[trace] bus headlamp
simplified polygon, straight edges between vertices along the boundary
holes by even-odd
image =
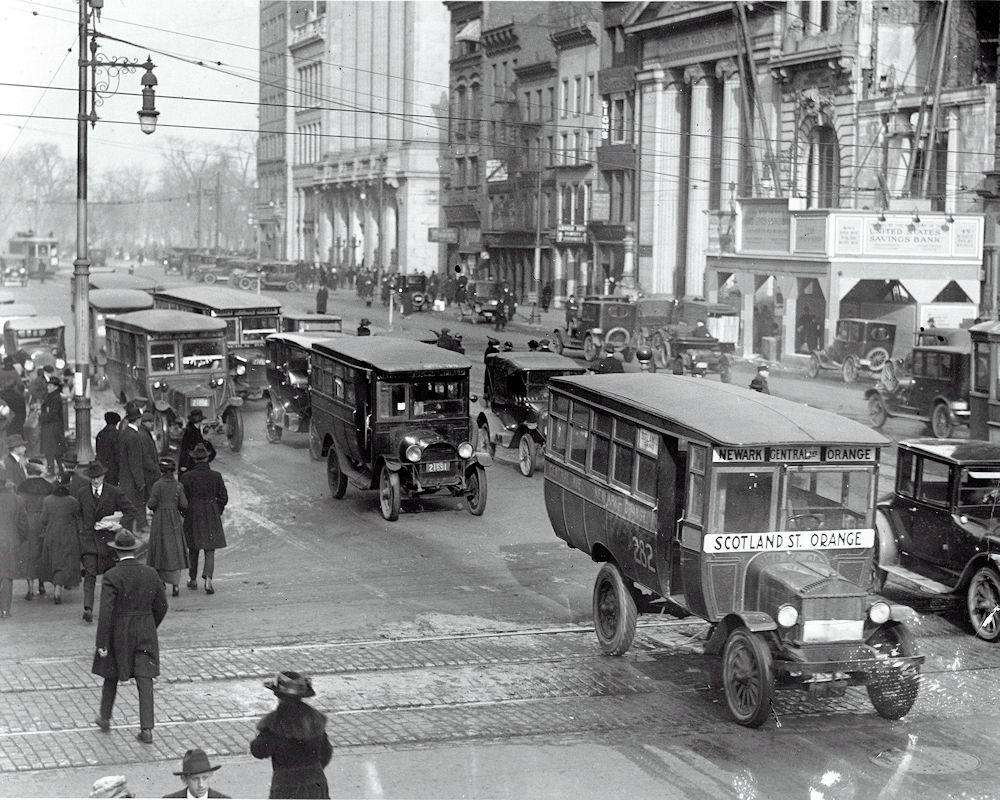
[[[458,447],[458,455],[463,459],[467,459],[471,457],[473,453],[473,448],[470,442],[462,442]]]
[[[883,624],[889,620],[891,613],[888,603],[882,601],[878,601],[869,608],[868,613],[870,620],[876,624]]]
[[[61,370],[62,369],[66,366],[66,363],[64,359],[60,358],[58,358],[55,363],[56,368]]]
[[[413,444],[406,448],[405,455],[406,459],[411,462],[417,462],[420,460],[422,453],[422,449],[419,445]]]
[[[210,383],[213,386],[217,387],[221,387],[224,385],[225,379],[221,377],[216,377],[211,380]]]
[[[246,374],[247,369],[245,365],[241,363],[237,365],[235,371],[238,376],[242,376]]]
[[[791,605],[785,604],[778,609],[777,617],[777,621],[780,626],[785,628],[789,628],[795,625],[798,620],[799,614],[798,609]]]
[[[34,361],[29,358],[24,361],[24,368],[28,371],[34,369]]]

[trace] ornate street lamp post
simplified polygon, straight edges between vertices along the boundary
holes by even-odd
[[[107,60],[98,56],[97,32],[90,24],[95,13],[99,19],[104,0],[79,0],[79,56],[76,245],[73,281],[75,349],[74,401],[77,456],[81,463],[94,459],[91,435],[91,400],[89,394],[90,349],[88,304],[90,264],[88,238],[88,122],[93,127],[97,121],[96,106],[101,104],[104,98],[114,94],[122,73],[131,73],[141,66],[145,71],[141,79],[142,93],[142,107],[139,113],[141,131],[150,135],[155,129],[158,112],[155,108],[155,88],[157,80],[152,71],[155,66],[148,56],[145,63],[117,57]],[[105,77],[97,78],[103,70]]]

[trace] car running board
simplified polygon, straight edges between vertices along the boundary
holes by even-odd
[[[946,585],[900,566],[885,566],[881,568],[897,582],[901,583],[910,588],[915,588],[925,593],[946,595],[945,594],[953,594],[954,588]]]

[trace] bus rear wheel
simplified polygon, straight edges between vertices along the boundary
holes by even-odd
[[[595,580],[593,595],[593,615],[596,634],[602,651],[608,655],[623,655],[630,647],[634,640],[638,613],[634,599],[618,566],[610,562],[605,562],[601,567]]]

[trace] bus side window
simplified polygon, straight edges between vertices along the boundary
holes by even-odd
[[[897,476],[897,490],[901,494],[912,497],[914,493],[916,481],[916,472],[917,460],[911,452],[904,451],[899,454],[899,460]]]
[[[578,402],[574,401],[572,408],[569,449],[569,460],[582,466],[586,466],[589,435],[590,409]]]

